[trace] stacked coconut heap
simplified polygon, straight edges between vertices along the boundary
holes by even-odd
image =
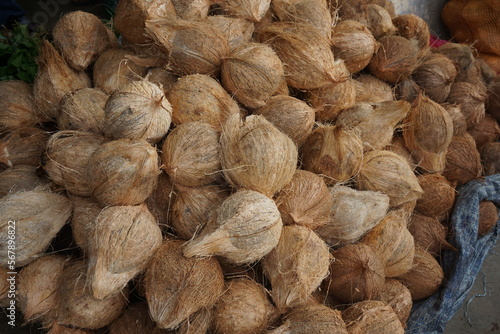
[[[415,15],[396,16],[390,1],[328,3],[321,0],[290,0],[164,1],[120,0],[113,28],[121,34],[122,42],[92,14],[76,12],[63,16],[53,30],[53,42],[43,41],[39,58],[39,71],[33,87],[19,81],[2,82],[0,90],[1,161],[5,170],[0,174],[1,276],[8,272],[8,245],[14,245],[17,271],[17,305],[27,322],[36,322],[53,333],[90,333],[103,328],[115,333],[403,333],[413,301],[427,298],[441,286],[444,276],[438,260],[442,249],[455,249],[446,241],[447,223],[455,198],[455,187],[480,176],[499,172],[499,82],[468,46],[450,43],[431,50],[427,24]],[[478,238],[489,231],[498,218],[494,204],[484,201]],[[56,246],[67,223],[71,228],[71,249]],[[14,235],[8,221],[16,221]],[[0,287],[5,303],[7,287]]]

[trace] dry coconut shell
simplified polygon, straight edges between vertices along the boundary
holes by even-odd
[[[56,306],[55,292],[59,286],[59,280],[69,259],[61,255],[51,254],[39,258],[29,264],[20,271],[16,279],[17,291],[16,298],[23,315],[23,319],[27,322],[31,322],[46,318],[53,310]]]
[[[123,312],[128,302],[128,288],[126,288],[119,293],[102,300],[97,299],[93,297],[89,287],[86,283],[86,275],[87,265],[83,260],[78,260],[67,264],[59,280],[59,286],[56,292],[56,307],[54,310],[54,318],[58,324],[70,327],[76,327],[90,329],[97,329],[109,325],[117,319]]]
[[[382,80],[392,83],[400,82],[409,77],[417,65],[419,48],[416,40],[409,40],[400,36],[386,36],[379,39],[380,47],[373,56],[368,66],[370,73]]]
[[[449,181],[457,183],[457,186],[464,184],[480,176],[482,169],[480,155],[478,151],[473,137],[467,134],[463,136],[454,136],[448,148],[446,156],[446,165],[443,174]]]
[[[107,30],[105,26],[98,17],[90,13],[81,11],[73,11],[64,15],[58,20],[53,29],[52,34],[54,43],[69,66],[78,71],[84,71],[103,51],[111,46],[111,42],[109,38]]]
[[[52,240],[67,221],[71,214],[71,203],[67,197],[60,195],[39,190],[34,190],[9,194],[0,199],[0,216],[2,219],[0,222],[0,250],[0,264],[7,267],[8,261],[8,256],[7,247],[12,244],[8,231],[12,231],[12,226],[15,226],[16,236],[15,241],[16,251],[15,266],[21,267],[33,261],[42,255],[49,245]]]
[[[478,238],[482,237],[491,232],[493,228],[499,220],[499,212],[495,204],[491,201],[484,200],[479,203],[479,210],[478,233]]]
[[[135,140],[142,139],[154,144],[164,137],[170,128],[172,116],[172,109],[170,104],[166,98],[162,89],[157,85],[148,81],[142,80],[130,83],[112,94],[107,101],[105,108],[105,118],[103,130],[106,136],[112,139],[126,138]]]
[[[411,310],[413,305],[411,294],[407,287],[402,284],[399,280],[395,279],[386,279],[385,283],[380,295],[377,299],[382,301],[386,303],[391,307],[398,317],[403,326],[406,327],[406,323],[410,315]]]
[[[213,321],[213,311],[214,307],[210,308],[203,308],[196,312],[189,318],[184,321],[175,331],[171,332],[166,332],[164,329],[161,333],[191,334],[203,333],[207,333],[210,329],[212,325]],[[155,332],[150,333],[154,334]]]
[[[254,262],[265,256],[278,244],[283,224],[277,207],[273,200],[258,192],[251,190],[239,190],[225,200],[217,210],[216,218],[208,222],[201,232],[185,246],[183,254],[189,258],[196,256],[200,257],[214,255],[222,256],[235,264],[245,264]]]
[[[332,252],[333,259],[330,265],[330,275],[328,279],[328,293],[343,303],[352,303],[375,298],[379,295],[384,286],[385,280],[384,262],[377,251],[368,245],[362,243],[358,243],[342,247]]]
[[[330,259],[329,247],[317,234],[306,227],[297,225],[289,225],[283,227],[281,236],[277,246],[261,261],[265,276],[269,279],[271,286],[271,296],[279,312],[282,312],[290,308],[306,304],[309,298],[312,294],[320,285],[323,280],[328,274]]]
[[[149,315],[149,311],[147,303],[144,301],[140,301],[142,302],[137,302],[130,305],[117,320],[112,323],[109,328],[109,334],[130,334],[145,333],[150,334],[154,328],[155,324]]]
[[[483,171],[483,175],[487,176],[488,175],[500,174],[500,143],[496,142],[485,144],[480,153]]]
[[[318,228],[316,231],[327,243],[333,246],[343,245],[356,242],[368,231],[372,229],[387,213],[389,206],[389,199],[387,195],[381,193],[370,191],[360,191],[344,186],[338,185],[330,188],[330,193],[332,204],[330,214],[330,219],[326,225]]]
[[[390,196],[390,207],[396,207],[404,203],[420,198],[423,192],[411,167],[406,159],[393,152],[384,150],[372,151],[365,154],[364,160],[360,171],[357,177],[357,182],[356,187],[361,190],[366,190],[379,191]]]
[[[162,88],[166,96],[166,94],[179,78],[178,76],[173,73],[166,67],[154,67],[148,71],[146,77],[147,81],[155,84]]]
[[[49,178],[57,184],[63,186],[66,190],[72,194],[80,196],[90,196],[92,192],[87,177],[86,170],[90,157],[99,146],[104,142],[104,138],[96,134],[80,131],[60,131],[53,134],[49,139],[44,157],[44,170],[47,174]]]
[[[178,237],[184,240],[190,240],[202,230],[204,226],[208,224],[211,220],[215,219],[216,214],[216,210],[229,195],[228,191],[218,186],[212,185],[200,187],[185,187],[177,186],[176,198],[173,202],[172,212],[171,225]]]
[[[270,98],[265,105],[253,111],[253,114],[263,116],[274,125],[274,126],[287,135],[293,140],[298,148],[302,146],[312,132],[315,120],[315,110],[303,101],[293,97],[284,95],[278,95]]]
[[[61,101],[61,111],[59,116],[57,119],[57,123],[59,130],[76,130],[89,132],[97,134],[103,134],[105,114],[104,109],[109,96],[98,89],[92,88],[84,88],[75,92],[69,93],[64,96]]]
[[[420,64],[416,68],[412,75],[412,78],[417,85],[421,88],[423,93],[437,103],[444,103],[448,96],[453,82],[457,74],[456,68],[452,61],[444,55],[436,53],[430,55]]]
[[[404,334],[404,328],[393,308],[384,301],[374,300],[366,300],[354,304],[342,312],[342,317],[344,320],[349,334],[376,334],[380,333],[393,334]]]
[[[39,177],[37,173],[37,169],[35,166],[27,165],[16,165],[0,173],[0,198],[14,192],[25,191],[33,190],[38,187],[44,187],[49,188],[50,184],[49,181],[44,178]]]
[[[391,16],[389,12],[383,7],[373,3],[368,3],[364,8],[367,22],[367,26],[377,40],[381,39],[382,37],[391,35],[397,32],[397,27],[393,24]]]
[[[460,105],[458,105],[445,103],[440,105],[445,108],[446,112],[447,111],[451,118],[453,123],[453,132],[454,136],[462,136],[468,133],[467,130],[467,126],[466,122],[465,117],[461,111],[461,109]]]
[[[441,255],[441,250],[444,249],[456,251],[456,248],[454,247],[446,241],[446,227],[439,222],[435,217],[428,217],[415,213],[411,217],[409,222],[408,229],[414,238],[415,246],[425,250],[432,255],[437,256]]]
[[[414,261],[412,269],[405,274],[399,277],[401,281],[410,291],[414,301],[427,298],[433,294],[438,290],[442,283],[444,276],[443,270],[435,258],[430,253],[416,246],[415,251]]]
[[[331,41],[333,47],[333,51],[336,57],[344,60],[344,62],[349,72],[356,73],[365,68],[369,63],[373,55],[378,48],[378,44],[369,29],[364,24],[351,20],[346,20],[340,22],[333,27]]]
[[[348,79],[342,82],[328,84],[318,89],[310,90],[308,96],[309,101],[313,108],[315,108],[316,120],[324,122],[334,121],[341,112],[354,106],[356,102],[356,89],[354,80]]]
[[[229,116],[225,124],[220,138],[221,148],[221,159],[224,177],[232,186],[246,188],[258,191],[268,196],[272,196],[290,182],[296,169],[297,161],[297,148],[292,140],[273,125],[262,116],[258,115],[247,116],[243,121],[238,114],[234,114]]]
[[[172,106],[172,117],[174,125],[179,125],[186,122],[203,121],[213,126],[217,131],[221,130],[228,117],[232,114],[239,114],[240,112],[238,105],[232,98],[216,80],[206,75],[195,74],[182,77],[173,85],[167,94],[167,98]]]
[[[427,52],[429,48],[430,38],[430,31],[427,22],[420,17],[416,15],[412,14],[407,14],[403,15],[399,15],[391,20],[397,29],[399,35],[406,38],[410,40],[415,38],[418,42],[418,46],[420,50],[419,56],[423,56]]]
[[[262,107],[279,88],[281,82],[285,80],[283,66],[281,61],[272,48],[267,45],[259,43],[246,43],[232,50],[230,54],[223,60],[221,74],[221,81],[224,88],[239,102],[247,107],[252,108]]]
[[[450,216],[455,200],[456,194],[455,185],[449,181],[443,176],[439,174],[425,174],[417,176],[418,181],[424,192],[421,197],[417,200],[415,211],[423,215],[436,218],[441,221],[445,220]]]
[[[447,100],[447,102],[454,104],[459,104],[462,112],[466,120],[467,128],[471,128],[480,123],[485,116],[485,104],[487,97],[486,90],[479,85],[466,82],[455,82],[451,87]]]
[[[31,85],[23,81],[17,80],[0,81],[0,131],[13,130],[21,127],[32,126],[36,125],[39,121],[35,108],[33,89]]]
[[[92,84],[90,79],[86,73],[77,71],[69,67],[65,61],[49,41],[45,40],[41,44],[37,60],[38,68],[37,74],[34,80],[33,90],[37,113],[37,117],[42,121],[49,121],[58,117],[60,113],[59,104],[64,95],[82,88],[91,87]]]
[[[187,258],[182,255],[183,242],[166,240],[154,256],[146,269],[145,280],[146,297],[149,307],[150,315],[161,329],[174,329],[200,309],[212,307],[224,291],[224,280],[222,270],[218,261],[214,257],[202,259]]]
[[[500,125],[498,121],[493,117],[487,113],[483,119],[479,123],[468,130],[469,134],[471,134],[475,140],[478,150],[481,150],[483,146],[490,142],[496,142],[500,137]]]
[[[329,222],[332,205],[332,200],[328,189],[323,179],[319,176],[313,173],[303,170],[297,170],[293,176],[291,181],[276,195],[275,199],[282,218],[283,224],[288,225],[295,224],[307,227],[312,230],[325,225]]]
[[[363,144],[357,132],[343,128],[342,126],[323,125],[316,128],[305,143],[302,149],[302,158],[303,168],[314,173],[320,174],[324,177],[327,184],[331,185],[340,182],[344,182],[348,181],[356,175],[360,170],[363,159]]]
[[[271,0],[229,0],[227,1],[221,2],[221,8],[227,13],[232,16],[245,19],[254,22],[260,22],[264,17],[270,8]]]
[[[70,195],[70,198],[73,210],[70,225],[71,223],[71,228],[73,239],[76,245],[82,249],[84,253],[88,253],[88,242],[91,240],[96,220],[103,208],[103,206],[97,202],[97,200],[91,197],[82,197]]]
[[[122,139],[102,144],[92,155],[87,165],[87,175],[93,196],[103,205],[131,205],[140,204],[148,198],[156,187],[159,171],[158,155],[155,148],[143,140],[134,140]]]
[[[212,1],[206,0],[172,0],[175,10],[175,12],[179,18],[186,20],[195,21],[204,19],[208,16],[210,8]]]
[[[41,164],[41,160],[42,154],[45,150],[49,138],[49,134],[37,128],[31,127],[23,127],[9,132],[0,138],[0,164],[6,167],[10,167],[18,165],[29,165],[37,167]]]
[[[226,290],[217,302],[214,308],[213,328],[215,333],[222,334],[238,333],[241,334],[249,334],[260,333],[265,330],[275,311],[274,307],[268,299],[267,291],[263,286],[248,278],[236,278],[228,281]]]
[[[261,39],[270,45],[278,55],[283,62],[284,70],[286,79],[289,86],[299,89],[316,89],[333,82],[345,81],[349,76],[349,72],[343,60],[335,60],[331,50],[329,40],[325,37],[317,30],[309,24],[288,22],[277,22],[268,26],[260,32]]]
[[[284,319],[284,323],[279,327],[268,332],[268,334],[299,334],[303,333],[326,334],[348,334],[344,321],[342,319],[340,311],[331,308],[320,304],[315,305],[306,305],[294,308],[291,312],[286,315]]]
[[[355,78],[356,98],[356,103],[360,103],[364,102],[369,103],[374,103],[394,100],[394,95],[393,88],[387,83],[381,80],[370,74],[362,74]]]
[[[220,15],[214,15],[212,16],[208,16],[207,20],[211,25],[219,30],[223,36],[227,39],[230,50],[232,50],[244,44],[248,43],[252,41],[252,36],[254,32],[255,28],[253,22],[243,18],[232,17]]]
[[[407,101],[411,103],[413,103],[416,99],[421,93],[422,91],[420,87],[410,78],[408,78],[404,80],[397,84],[396,89],[396,95],[398,99],[406,100]]]

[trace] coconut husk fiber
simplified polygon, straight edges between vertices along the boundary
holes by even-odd
[[[386,279],[384,287],[381,292],[377,299],[386,302],[390,306],[396,314],[403,325],[405,327],[406,322],[410,315],[411,310],[413,303],[410,292],[399,280],[395,279]]]
[[[206,19],[209,13],[210,7],[213,1],[205,0],[172,0],[173,5],[175,10],[175,14],[182,19],[193,21]]]
[[[243,18],[232,17],[228,16],[218,15],[214,15],[207,18],[208,22],[214,27],[218,29],[227,40],[230,50],[232,50],[244,44],[252,41],[252,36],[254,32],[255,28],[254,24],[250,21]]]
[[[187,334],[191,334],[204,333],[208,332],[212,326],[214,315],[214,307],[210,308],[203,308],[196,312],[189,318],[183,321],[176,331],[168,332],[167,333]],[[165,330],[161,332],[161,333],[165,333]],[[154,330],[151,334],[155,334]]]
[[[33,89],[31,85],[25,82],[18,80],[10,80],[0,82],[0,131],[11,130],[27,126],[33,126],[39,123],[39,120],[35,108]]]
[[[498,121],[488,113],[486,113],[485,117],[476,125],[468,130],[468,131],[472,136],[475,140],[478,150],[481,150],[484,145],[491,142],[496,142],[500,137],[500,125]]]
[[[500,121],[500,80],[491,83],[488,87],[488,88],[487,111],[498,121]]]
[[[224,12],[232,16],[245,19],[254,22],[259,22],[263,20],[271,5],[271,0],[230,0],[228,1],[222,2],[221,6]]]
[[[4,167],[10,167],[18,165],[29,165],[37,167],[41,165],[41,161],[42,153],[45,151],[47,143],[50,137],[48,133],[40,129],[33,127],[23,127],[6,133],[4,136],[0,137],[0,164]]]
[[[318,89],[310,90],[308,95],[308,99],[311,105],[315,110],[316,120],[323,122],[330,122],[335,120],[341,112],[354,106],[356,102],[356,89],[354,80],[348,79],[341,82],[328,84]]]
[[[109,334],[124,334],[147,333],[151,333],[155,326],[155,324],[151,318],[150,318],[148,306],[145,301],[141,301],[130,304],[128,308],[124,311],[122,315],[110,325],[109,330]]]
[[[389,12],[383,7],[372,3],[370,3],[364,6],[365,16],[368,28],[372,33],[374,37],[378,40],[383,37],[393,35],[397,30],[396,26],[393,24],[391,16]]]
[[[476,147],[473,137],[468,134],[461,136],[454,136],[448,148],[445,167],[443,174],[449,181],[457,183],[457,186],[464,184],[481,175],[482,169],[480,155]]]
[[[483,200],[479,204],[479,211],[478,234],[478,238],[479,238],[489,233],[497,223],[499,218],[498,212],[499,213],[498,209],[492,201]]]
[[[154,67],[149,70],[145,78],[150,82],[155,84],[162,88],[165,94],[169,91],[172,86],[179,78],[178,76],[171,72],[168,68],[164,67]]]
[[[430,33],[428,24],[420,17],[416,15],[412,14],[407,14],[403,15],[399,15],[391,20],[397,29],[399,35],[406,38],[410,40],[414,39],[418,40],[418,44],[420,51],[418,56],[423,56],[427,52],[429,48],[430,37]]]
[[[415,213],[414,212],[409,221],[408,228],[411,234],[413,235],[416,247],[419,247],[425,250],[433,256],[440,256],[442,248],[443,249],[455,251],[457,249],[447,242],[447,228],[439,222],[435,217],[428,217]]]
[[[342,317],[350,334],[375,334],[379,333],[396,334],[404,334],[404,328],[393,308],[384,301],[370,300],[362,301],[354,304],[342,312]]]
[[[483,171],[483,175],[487,176],[488,175],[492,175],[500,173],[500,143],[496,142],[492,142],[494,143],[489,143],[485,145],[482,149],[480,153],[481,160]]]
[[[361,74],[355,78],[356,98],[356,103],[360,103],[364,102],[369,103],[374,103],[394,100],[394,92],[392,87],[387,83],[381,80],[370,74]]]
[[[104,207],[96,201],[94,197],[83,197],[71,195],[68,197],[70,198],[73,210],[70,225],[71,223],[71,229],[74,242],[86,254],[88,250],[88,243],[92,236],[92,232],[96,223],[96,219]]]
[[[424,192],[421,197],[417,200],[415,211],[423,215],[436,218],[441,221],[445,220],[450,216],[455,200],[456,195],[455,184],[449,181],[443,176],[439,174],[424,174],[417,176],[418,181]]]
[[[487,99],[486,88],[483,83],[479,85],[467,82],[456,82],[451,85],[450,92],[446,101],[453,104],[459,104],[461,108],[461,111],[465,117],[467,126],[468,129],[478,124],[485,116],[485,103]]]
[[[173,203],[176,198],[176,190],[169,176],[163,172],[159,175],[156,188],[151,195],[147,198],[146,203],[150,212],[152,213],[156,220],[162,231],[166,231],[171,224],[172,214],[172,209]]]
[[[6,169],[0,173],[0,198],[10,193],[12,193],[27,190],[33,190],[38,187],[43,187],[50,188],[50,181],[45,178],[39,176],[37,172],[37,167],[29,165],[17,165]]]
[[[446,100],[450,91],[452,84],[457,74],[456,68],[452,61],[447,57],[438,53],[429,55],[421,64],[420,63],[412,74],[412,78],[427,96],[437,103],[444,103]]]
[[[467,126],[465,117],[461,111],[461,107],[460,105],[445,103],[440,105],[447,111],[451,118],[453,123],[453,132],[454,136],[463,136],[467,134]]]

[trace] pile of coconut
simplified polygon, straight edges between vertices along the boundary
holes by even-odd
[[[13,259],[16,267],[16,305],[26,321],[53,333],[211,333],[215,334],[346,333],[403,333],[413,303],[436,293],[445,279],[440,263],[441,250],[453,251],[449,220],[458,187],[476,178],[499,172],[500,79],[476,56],[471,46],[449,43],[435,49],[429,45],[429,27],[414,14],[396,16],[391,1],[255,0],[120,0],[112,30],[90,13],[72,12],[62,17],[54,28],[52,41],[43,41],[38,60],[39,70],[33,86],[15,80],[0,83],[0,218],[0,300],[8,306],[6,274]],[[497,209],[492,202],[482,202],[478,238],[489,232],[497,219]]]

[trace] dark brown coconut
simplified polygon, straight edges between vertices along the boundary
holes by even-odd
[[[461,109],[460,105],[446,103],[440,105],[445,108],[453,122],[453,132],[454,136],[462,136],[466,134],[467,132],[467,126],[465,117],[461,111]]]
[[[156,149],[144,140],[136,141],[124,139],[103,143],[91,156],[87,166],[87,174],[92,194],[102,205],[132,205],[139,204],[148,198],[156,187],[159,172],[158,156]]]
[[[35,166],[27,165],[18,165],[11,167],[0,173],[0,198],[10,193],[29,190],[33,190],[38,187],[44,187],[48,188],[50,185],[49,181],[44,178],[39,177],[37,173],[37,169]]]
[[[39,190],[34,190],[9,194],[0,199],[0,217],[7,217],[0,222],[0,237],[2,241],[0,248],[2,252],[0,256],[0,262],[3,266],[7,266],[8,260],[8,255],[7,250],[10,238],[8,233],[12,228],[12,224],[8,221],[15,221],[16,239],[15,238],[16,250],[15,254],[16,256],[15,263],[17,267],[23,266],[33,261],[42,255],[49,245],[52,240],[67,221],[71,214],[71,203],[67,197],[60,195]]]
[[[423,215],[436,218],[441,221],[445,220],[450,216],[456,197],[455,185],[449,181],[443,176],[439,174],[425,174],[417,176],[418,181],[424,192],[421,197],[417,200],[415,210],[419,213]]]
[[[498,209],[492,201],[483,200],[479,204],[479,211],[478,234],[479,238],[489,233],[497,223],[499,219]]]
[[[447,242],[446,237],[446,227],[439,222],[435,217],[428,217],[415,213],[410,218],[408,229],[412,235],[413,235],[416,247],[419,247],[425,250],[434,256],[439,256],[442,249],[453,250],[457,249]]]
[[[328,84],[318,89],[310,90],[308,96],[310,103],[315,110],[317,121],[334,121],[343,110],[353,107],[356,102],[356,89],[354,80],[348,79],[342,82]]]
[[[408,78],[404,80],[397,84],[396,89],[396,96],[400,99],[406,100],[407,101],[411,103],[421,94],[421,90],[419,86],[410,78]]]
[[[217,131],[221,130],[228,117],[232,114],[239,114],[239,108],[236,102],[224,89],[216,80],[206,75],[196,74],[182,77],[173,85],[167,94],[167,100],[171,103],[173,112],[172,117],[174,125],[179,125],[186,122],[203,121],[213,126]]]
[[[241,18],[232,17],[220,15],[214,15],[207,18],[207,19],[210,24],[219,30],[226,39],[227,39],[230,50],[232,50],[246,43],[251,42],[253,33],[255,29],[254,25],[251,21]]]
[[[457,182],[457,185],[462,185],[481,175],[482,168],[480,155],[476,147],[475,141],[472,136],[467,134],[463,136],[454,136],[448,148],[446,156],[446,165],[443,174],[450,182]]]
[[[410,40],[414,39],[418,40],[418,45],[420,50],[419,55],[422,56],[427,52],[429,48],[430,36],[430,32],[428,24],[420,17],[416,15],[412,14],[407,14],[403,15],[399,15],[391,20],[397,29],[399,35],[406,38]]]
[[[148,208],[155,218],[158,224],[163,231],[167,230],[167,226],[171,226],[172,212],[172,207],[174,202],[176,198],[176,191],[174,186],[172,182],[167,174],[163,172],[159,175],[157,184],[156,188],[146,201]]]
[[[226,12],[232,16],[245,19],[254,22],[260,22],[264,18],[270,7],[271,1],[269,0],[230,0],[222,3],[222,9]]]
[[[410,291],[399,280],[395,279],[386,279],[384,286],[378,298],[377,299],[387,303],[391,307],[398,317],[404,327],[406,327],[406,322],[409,318],[413,303]]]
[[[360,103],[364,102],[369,103],[374,103],[394,100],[394,95],[393,88],[387,83],[381,80],[370,74],[363,74],[355,78],[356,96],[356,103]]]
[[[500,80],[499,80],[490,84],[488,88],[488,90],[487,111],[498,121],[500,121]]]
[[[483,119],[479,123],[468,130],[469,134],[470,134],[474,137],[478,150],[481,150],[483,146],[490,142],[496,142],[500,137],[500,126],[497,120],[489,114],[487,113]]]
[[[453,104],[459,104],[466,120],[467,128],[471,128],[479,123],[485,116],[485,103],[487,96],[483,84],[483,87],[467,82],[455,82],[451,87],[450,92],[446,101]]]
[[[145,333],[150,334],[156,325],[150,317],[147,303],[143,301],[144,302],[137,302],[130,305],[117,320],[113,322],[109,328],[109,334],[130,334]]]
[[[425,61],[418,65],[414,72],[412,74],[412,78],[427,96],[437,103],[444,103],[446,100],[450,91],[452,84],[457,74],[457,71],[452,61],[442,54],[432,54],[424,60]]]
[[[216,258],[199,259],[195,258],[188,259],[182,255],[183,242],[167,240],[154,255],[146,270],[145,279],[146,298],[149,306],[150,315],[160,328],[167,329],[174,329],[200,309],[212,307],[224,290],[224,280],[222,270]]]
[[[0,305],[3,309],[3,307],[9,307],[11,298],[8,297],[10,287],[10,283],[6,280],[9,278],[9,273],[8,275],[9,270],[5,267],[0,267],[0,298]]]
[[[36,113],[33,92],[33,88],[28,83],[18,80],[0,81],[0,131],[13,130],[22,127],[36,125],[39,121]]]
[[[84,253],[87,253],[88,249],[88,243],[92,236],[92,232],[96,223],[96,219],[104,207],[93,198],[89,197],[70,196],[70,198],[73,210],[70,224],[72,232],[73,239],[76,245],[81,248]]]
[[[446,43],[435,49],[433,49],[433,52],[442,54],[446,56],[453,61],[456,67],[459,72],[463,72],[468,70],[473,66],[475,61],[472,48],[470,45],[454,43]]]
[[[372,300],[366,300],[354,304],[342,312],[342,317],[344,320],[349,334],[376,334],[380,333],[393,334],[404,334],[404,328],[393,308],[384,301]]]
[[[488,175],[500,174],[500,143],[495,142],[493,143],[489,143],[485,145],[482,149],[480,153],[481,160],[483,168],[483,175],[487,176]]]
[[[37,128],[31,127],[25,127],[9,132],[0,138],[0,162],[3,166],[1,167],[10,167],[18,165],[29,165],[37,167],[41,164],[41,160],[42,154],[45,150],[49,138],[49,134]]]
[[[369,3],[364,7],[367,26],[377,40],[385,36],[393,35],[398,29],[396,27],[393,23],[390,13],[383,7],[373,3]]]

